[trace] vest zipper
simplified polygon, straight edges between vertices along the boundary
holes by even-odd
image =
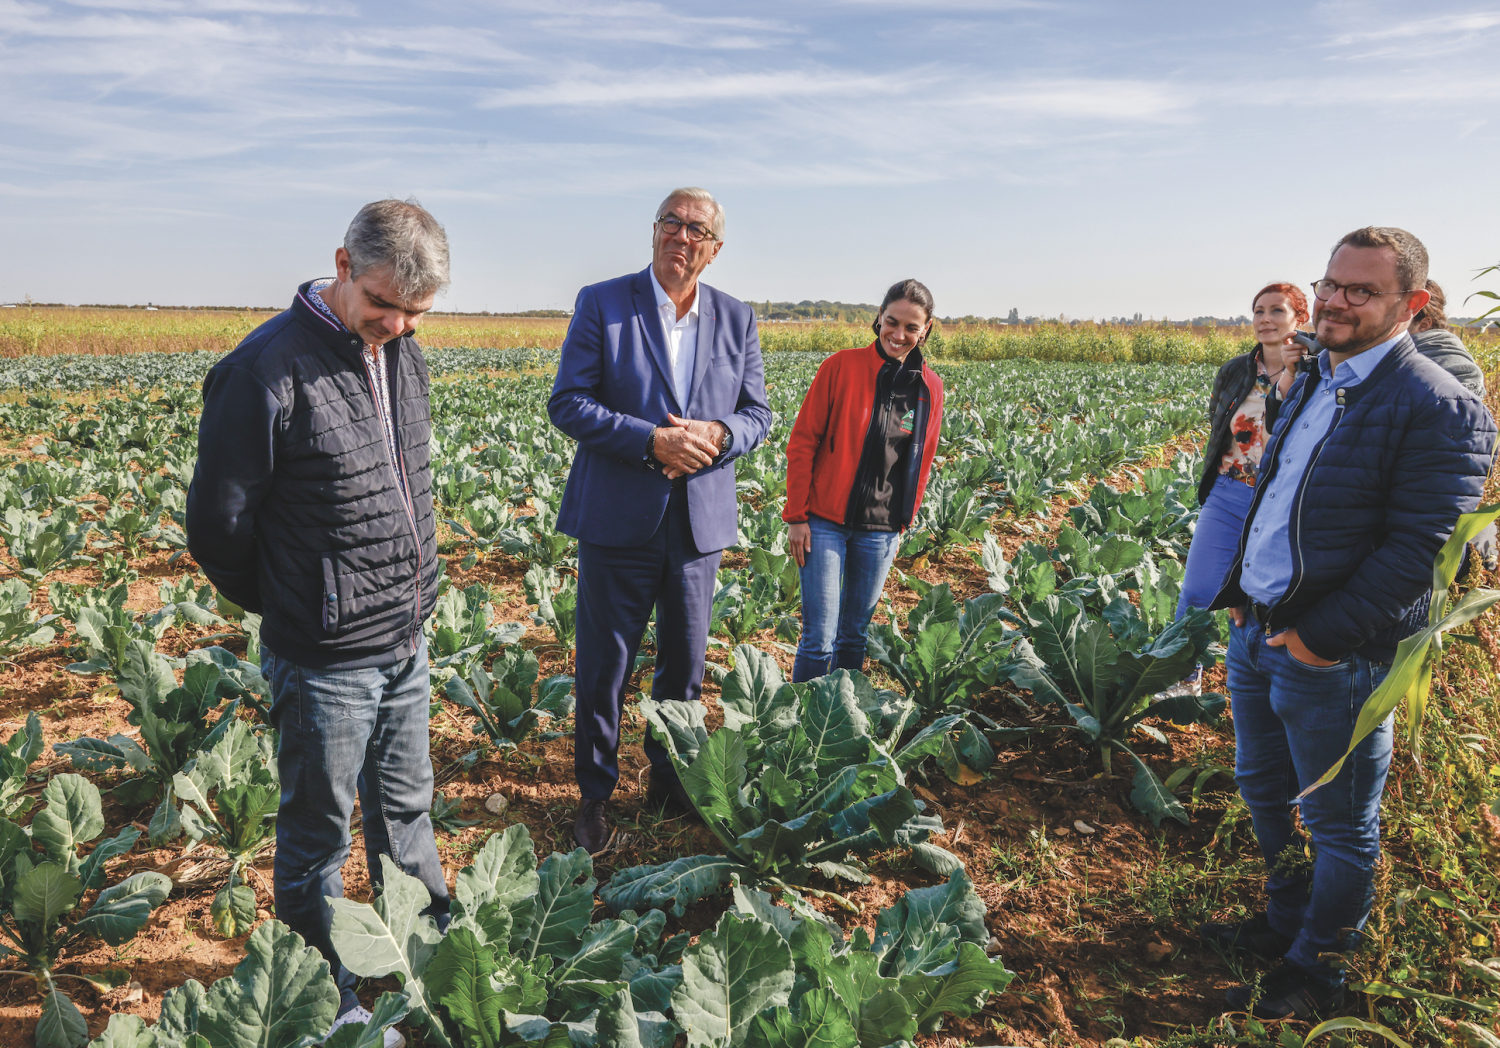
[[[411,637],[414,654],[421,625],[422,596],[421,591],[422,547],[415,521],[414,508],[410,502],[409,487],[401,439],[393,413],[390,422],[398,461],[390,461],[389,453],[386,458],[390,463],[412,535],[416,552],[416,569],[414,577],[416,600]],[[384,444],[384,416],[368,358],[361,347],[360,355],[377,415],[377,422],[382,424],[381,439]],[[383,410],[390,411],[392,405],[386,404]],[[389,370],[387,376],[387,386],[391,385]]]

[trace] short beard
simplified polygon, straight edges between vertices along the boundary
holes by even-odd
[[[1360,317],[1350,311],[1341,311],[1333,316],[1347,323],[1351,329],[1349,337],[1340,342],[1331,341],[1324,338],[1319,333],[1318,340],[1320,346],[1334,353],[1345,354],[1357,353],[1372,347],[1385,339],[1394,325],[1394,319],[1404,303],[1397,301],[1376,326],[1376,330],[1381,334],[1373,340],[1364,332]],[[1321,327],[1321,322],[1325,319],[1331,319],[1326,310],[1320,310],[1317,319],[1317,327]]]

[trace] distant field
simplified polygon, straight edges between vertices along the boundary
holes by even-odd
[[[0,356],[43,355],[103,355],[204,350],[228,352],[249,332],[275,314],[270,312],[40,308],[0,309]],[[559,347],[567,327],[567,320],[553,319],[452,316],[431,316],[423,320],[421,338],[425,344],[479,348]]]
[[[127,354],[196,351],[228,352],[247,334],[275,313],[202,310],[139,310],[95,308],[22,307],[0,310],[0,357]],[[936,358],[970,360],[1028,359],[1107,363],[1220,363],[1254,345],[1250,329],[1096,325],[1086,324],[1017,326],[965,325],[938,330],[929,343],[929,354]],[[435,315],[424,319],[418,336],[424,347],[490,349],[533,348],[558,349],[567,331],[566,319]],[[791,322],[761,325],[761,342],[765,352],[829,352],[869,342],[870,329],[856,325]],[[1500,365],[1500,339],[1471,336],[1467,339],[1487,371]]]

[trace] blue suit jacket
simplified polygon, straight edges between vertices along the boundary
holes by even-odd
[[[562,532],[601,546],[626,547],[642,545],[654,534],[664,515],[673,482],[645,465],[647,440],[653,428],[666,424],[668,412],[684,418],[722,421],[734,435],[731,451],[686,479],[693,541],[701,553],[733,546],[737,538],[737,506],[733,460],[762,442],[771,423],[754,312],[747,305],[700,282],[696,360],[689,404],[679,404],[673,389],[661,322],[648,270],[584,287],[578,295],[548,409],[553,424],[580,443],[565,489],[557,526]]]

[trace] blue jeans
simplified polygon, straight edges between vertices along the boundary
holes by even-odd
[[[793,667],[793,682],[805,682],[838,669],[862,670],[866,651],[868,626],[899,545],[900,533],[861,531],[810,515],[811,549],[801,570],[802,632]]]
[[[1236,742],[1236,781],[1253,818],[1255,832],[1267,866],[1268,919],[1273,929],[1295,940],[1286,958],[1331,985],[1343,980],[1340,971],[1318,960],[1319,952],[1347,952],[1357,947],[1372,904],[1374,869],[1380,854],[1379,806],[1392,754],[1393,727],[1389,718],[1358,746],[1336,778],[1298,803],[1295,796],[1329,769],[1347,749],[1361,705],[1386,676],[1390,666],[1352,655],[1330,667],[1314,667],[1298,662],[1285,647],[1268,647],[1263,630],[1250,618],[1244,626],[1232,628],[1227,661]],[[1292,808],[1295,803],[1316,852],[1309,870],[1293,827]],[[1292,863],[1277,862],[1285,848]]]
[[[281,785],[273,877],[277,917],[326,957],[341,993],[340,1014],[357,1004],[354,975],[341,965],[330,941],[331,910],[324,897],[343,897],[341,870],[351,851],[350,822],[356,791],[361,805],[366,856],[372,887],[378,891],[383,879],[378,855],[389,855],[403,871],[425,883],[433,900],[429,911],[445,925],[449,897],[430,819],[434,780],[430,757],[428,714],[431,692],[425,639],[412,657],[387,666],[349,670],[316,670],[295,665],[263,647],[261,668],[272,689],[271,717],[278,733],[278,763]]]
[[[1220,474],[1200,511],[1188,552],[1176,617],[1182,619],[1188,608],[1207,609],[1219,591],[1237,555],[1241,536],[1254,494],[1254,489],[1241,481]]]

